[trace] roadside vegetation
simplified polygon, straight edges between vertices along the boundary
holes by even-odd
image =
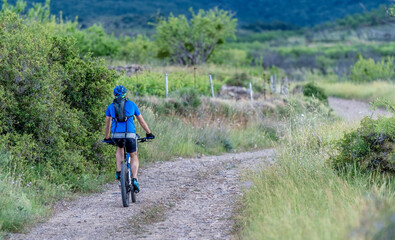
[[[393,230],[394,224],[393,219],[395,212],[394,175],[395,151],[394,136],[395,117],[372,120],[368,118],[364,119],[359,126],[347,124],[330,118],[326,115],[314,110],[303,111],[303,113],[293,111],[287,123],[286,134],[281,138],[275,165],[258,172],[250,172],[247,178],[255,183],[247,192],[242,200],[245,208],[239,222],[241,228],[240,237],[245,239],[391,239],[395,236]]]
[[[390,100],[391,102],[395,102],[395,84],[390,82],[377,81],[370,83],[359,84],[355,84],[350,82],[339,82],[335,83],[325,82],[320,82],[318,85],[322,87],[327,95],[347,99],[353,99],[365,101],[369,102],[373,102],[379,98],[384,98]]]

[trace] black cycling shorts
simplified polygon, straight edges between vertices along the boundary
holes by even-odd
[[[117,146],[121,148],[123,148],[125,146],[128,153],[132,153],[136,152],[138,148],[137,143],[137,142],[136,138],[112,138],[112,139]]]

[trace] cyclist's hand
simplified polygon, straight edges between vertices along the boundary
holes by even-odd
[[[147,133],[146,136],[147,139],[153,139],[156,137],[151,133]]]
[[[103,139],[103,141],[101,142],[108,143],[112,143],[112,140],[110,139]]]

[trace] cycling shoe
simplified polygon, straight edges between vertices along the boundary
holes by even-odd
[[[136,178],[134,178],[133,177],[132,182],[134,189],[134,190],[137,194],[140,190],[138,182]]]

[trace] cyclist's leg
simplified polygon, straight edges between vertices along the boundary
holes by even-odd
[[[133,178],[136,178],[137,179],[139,164],[138,156],[137,154],[137,150],[136,152],[130,153],[129,153],[131,157],[131,167]]]
[[[120,172],[121,171],[122,163],[123,165],[124,155],[124,149],[119,147],[117,147],[116,154],[116,164],[117,172]]]
[[[130,158],[131,163],[131,167],[133,178],[137,178],[138,173],[139,163],[137,155],[138,146],[137,145],[137,140],[134,138],[128,138],[126,142],[126,149],[129,154],[131,159]]]

